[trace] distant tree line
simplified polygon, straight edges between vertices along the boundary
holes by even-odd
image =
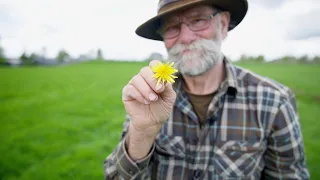
[[[57,54],[55,58],[51,59],[49,59],[43,56],[36,53],[27,54],[26,52],[23,52],[19,58],[14,60],[18,60],[20,63],[18,64],[25,65],[29,65],[48,64],[59,64],[71,61],[73,61],[73,60],[70,55],[66,50],[62,49],[57,53]],[[6,57],[5,54],[4,50],[0,43],[0,64],[8,65],[11,63],[12,63],[9,58]],[[95,59],[99,60],[103,60],[104,59],[103,54],[101,49],[99,48],[96,53],[96,55]],[[94,58],[86,56],[87,55],[80,55],[78,59],[83,60],[85,60],[94,59]]]
[[[266,61],[263,55],[256,56],[252,56],[242,55],[239,60],[238,62],[241,63],[262,63],[267,62],[272,63],[276,63],[295,64],[320,64],[320,56],[316,56],[312,57],[312,58],[306,55],[300,56],[302,57],[288,56],[284,56],[280,58],[275,59],[271,61]]]
[[[31,53],[29,56],[28,54],[24,52],[19,58],[19,59],[23,65],[35,65],[39,63],[39,61],[45,61],[46,59],[42,56],[38,54],[34,53]],[[54,60],[58,63],[62,63],[68,60],[69,57],[70,59],[70,55],[63,49],[59,51],[55,59]]]
[[[290,56],[286,56],[276,59],[272,61],[268,61],[268,63],[277,63],[304,64],[320,64],[320,56],[308,57],[310,56],[305,55],[300,57]],[[43,63],[45,61],[49,62],[48,61],[48,59],[47,59],[42,56],[35,53],[28,54],[24,52],[19,58],[21,64],[26,65],[35,65]],[[257,56],[254,56],[242,55],[238,61],[236,62],[243,63],[262,63],[266,62],[265,57],[261,55]],[[62,49],[57,54],[56,58],[52,59],[51,60],[57,64],[66,63],[64,62],[72,61],[70,56],[68,52],[66,50]],[[0,43],[0,64],[8,64],[8,59],[5,55],[4,49],[2,48]],[[150,54],[150,56],[145,61],[149,61],[154,59],[163,60],[163,56],[159,53],[154,52]],[[99,60],[103,60],[104,59],[103,54],[101,49],[99,48],[96,52],[96,54],[95,59]],[[80,55],[80,60],[88,60],[87,56]]]

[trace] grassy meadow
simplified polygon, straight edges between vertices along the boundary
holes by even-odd
[[[103,161],[108,154],[112,152],[120,137],[125,113],[121,99],[121,89],[138,70],[148,62],[89,62],[64,66],[50,67],[22,67],[12,68],[0,67],[0,180],[27,180],[50,179],[54,180],[63,179],[103,179]],[[300,115],[308,165],[312,179],[320,179],[320,145],[319,136],[320,128],[319,124],[320,110],[320,65],[272,64],[239,64],[240,66],[248,68],[253,71],[270,77],[292,88],[297,97],[298,109]]]

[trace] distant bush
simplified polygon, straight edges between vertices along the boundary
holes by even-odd
[[[61,63],[66,62],[69,58],[70,57],[66,50],[63,49],[59,51],[56,58],[59,63]]]
[[[312,58],[306,55],[304,55],[300,57],[290,56],[284,56],[280,58],[272,60],[270,63],[276,63],[295,64],[320,64],[320,57],[318,56],[316,56]],[[264,56],[261,55],[257,56],[252,56],[242,55],[239,60],[239,61],[236,62],[243,63],[262,63],[267,62],[264,57]]]
[[[253,56],[242,55],[240,58],[241,59],[237,62],[243,63],[241,62],[246,63],[261,63],[265,62],[265,60],[264,56],[260,55],[255,57]]]
[[[276,63],[280,63],[297,64],[320,64],[320,57],[318,56],[316,56],[312,58],[306,55],[304,55],[300,57],[289,56],[285,56],[281,58],[277,59],[271,62]]]
[[[164,58],[162,54],[156,52],[152,52],[154,53],[151,53],[147,59],[146,60],[146,61],[159,60],[161,61],[165,59]]]
[[[0,64],[4,64],[8,61],[7,60],[4,53],[4,49],[0,46]]]

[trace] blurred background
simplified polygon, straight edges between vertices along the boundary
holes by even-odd
[[[157,0],[118,1],[102,0],[65,1],[61,0],[0,0],[0,155],[0,179],[6,180],[21,179],[103,179],[103,160],[112,152],[120,138],[125,113],[121,99],[121,91],[123,87],[140,68],[147,65],[150,60],[155,59],[164,60],[168,57],[163,42],[147,40],[136,35],[135,30],[138,26],[156,14]],[[236,64],[276,80],[290,87],[296,95],[306,151],[307,164],[311,173],[311,179],[320,179],[320,155],[320,143],[318,135],[320,128],[318,120],[320,116],[320,21],[320,0],[249,0],[249,10],[243,22],[229,33],[222,47],[223,53]]]

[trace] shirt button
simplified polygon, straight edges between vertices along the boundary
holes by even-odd
[[[200,170],[196,170],[194,173],[194,179],[198,179],[200,176],[201,171]]]
[[[129,170],[129,174],[133,175],[134,173],[130,168]]]
[[[192,138],[190,138],[189,141],[192,145],[196,145],[198,142],[200,140],[196,137]]]

